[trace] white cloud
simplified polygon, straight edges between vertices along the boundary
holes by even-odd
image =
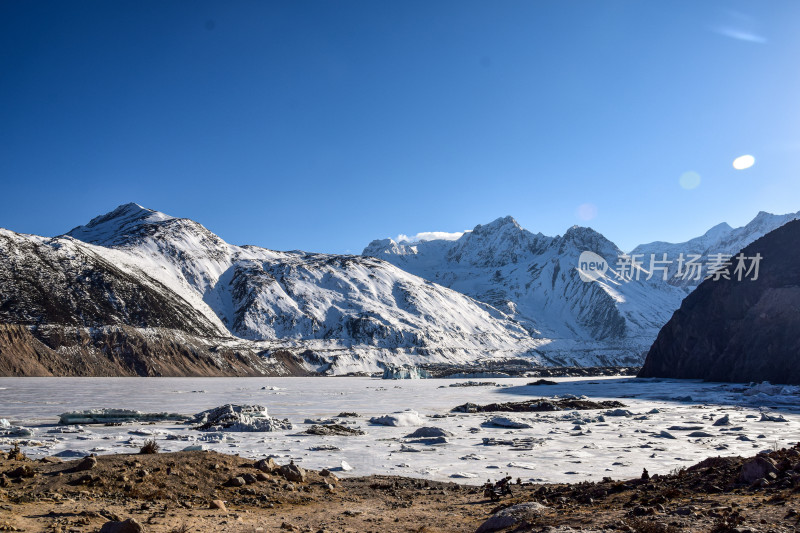
[[[723,27],[718,27],[713,30],[716,33],[733,39],[761,44],[768,42],[766,38],[754,32],[728,26]]]
[[[434,240],[444,240],[453,241],[459,239],[465,232],[439,232],[435,231],[433,232],[421,232],[411,236],[401,234],[396,237],[395,241],[399,243],[404,242],[410,243]]]

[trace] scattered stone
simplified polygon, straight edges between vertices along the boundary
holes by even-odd
[[[532,437],[526,437],[505,439],[501,438],[493,438],[483,438],[482,442],[484,446],[508,446],[520,449],[532,449],[536,446],[542,445],[545,440]]]
[[[496,387],[498,383],[494,382],[484,382],[469,381],[465,382],[453,383],[448,386],[450,387],[478,387],[491,386]]]
[[[281,466],[279,472],[287,481],[294,482],[304,482],[306,478],[306,474],[305,470],[291,462],[290,464]]]
[[[35,476],[35,471],[28,465],[24,465],[15,469],[10,472],[8,472],[8,476],[12,478],[31,478]]]
[[[142,533],[145,531],[142,525],[138,523],[135,519],[131,518],[124,521],[111,521],[104,523],[100,530],[100,533]]]
[[[209,509],[214,509],[219,510],[223,512],[227,512],[227,509],[224,501],[222,500],[213,500],[209,502]]]
[[[751,484],[763,478],[767,478],[770,473],[778,474],[778,469],[771,459],[764,457],[757,457],[743,464],[739,478],[739,482]]]
[[[453,433],[450,432],[441,428],[429,426],[425,426],[417,429],[413,432],[403,437],[408,439],[413,438],[421,439],[424,438],[447,437],[452,437]]]
[[[431,438],[410,439],[405,441],[412,444],[435,445],[439,445],[446,444],[450,441],[445,437],[435,437]]]
[[[74,471],[87,471],[93,469],[97,464],[97,458],[94,456],[86,456],[82,461],[75,466]]]
[[[727,414],[722,417],[716,420],[713,424],[713,426],[727,426],[731,424],[730,421],[730,416]]]
[[[120,409],[90,409],[92,410],[79,411],[64,413],[59,416],[59,425],[65,425],[88,424],[118,424],[128,422],[153,422],[173,420],[181,421],[188,420],[188,416],[175,413],[144,413],[136,410]]]
[[[223,484],[225,485],[223,486],[230,487],[241,487],[245,485],[246,483],[245,479],[242,477],[236,476],[231,478]]]
[[[496,427],[503,427],[517,429],[530,428],[534,426],[528,422],[526,422],[519,418],[502,416],[494,416],[484,422],[482,425]]]
[[[363,435],[366,433],[359,429],[351,428],[338,424],[332,424],[328,425],[314,425],[306,430],[305,431],[306,434],[322,436],[352,436]]]
[[[631,411],[623,409],[614,409],[605,412],[603,416],[620,417],[629,417],[633,415]]]
[[[502,510],[494,514],[477,529],[476,533],[488,533],[509,528],[524,521],[528,522],[549,508],[537,502],[530,502],[515,505]]]
[[[254,467],[263,472],[268,473],[272,473],[278,470],[279,467],[272,457],[261,459],[254,464]]]
[[[548,380],[541,378],[534,382],[528,383],[527,386],[540,386],[553,385],[557,385],[558,383],[554,381]]]
[[[549,412],[565,410],[581,410],[604,409],[625,407],[625,405],[617,401],[601,401],[597,402],[585,399],[572,397],[573,398],[554,398],[550,399],[544,398],[529,400],[521,402],[512,402],[488,404],[483,406],[471,403],[467,403],[456,407],[451,410],[454,412],[476,413],[479,412]]]

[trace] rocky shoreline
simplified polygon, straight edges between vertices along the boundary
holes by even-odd
[[[95,532],[150,532],[229,531],[380,532],[601,531],[652,532],[703,531],[744,533],[795,531],[800,522],[800,451],[797,446],[751,457],[711,458],[664,476],[643,474],[635,479],[561,484],[507,483],[511,493],[495,498],[484,487],[393,476],[374,476],[340,479],[332,471],[309,471],[291,463],[279,465],[269,458],[255,461],[236,456],[204,451],[189,452],[101,455],[65,462],[53,457],[34,461],[13,449],[0,454],[0,531]]]

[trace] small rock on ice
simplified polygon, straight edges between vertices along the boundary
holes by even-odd
[[[374,417],[369,420],[371,424],[402,427],[413,426],[421,426],[424,422],[417,411],[411,410],[405,410],[407,411],[396,412],[378,417]]]
[[[727,414],[722,417],[716,420],[713,424],[713,426],[725,426],[730,425],[730,416]]]
[[[425,426],[417,429],[413,432],[405,436],[404,438],[425,438],[446,437],[450,437],[454,435],[450,432],[438,427]]]
[[[529,428],[533,427],[531,424],[519,418],[503,416],[495,416],[488,419],[484,425],[512,428],[516,429]]]

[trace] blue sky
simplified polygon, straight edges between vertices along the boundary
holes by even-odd
[[[461,231],[510,213],[526,228],[555,236],[574,224],[592,226],[625,249],[653,240],[684,241],[723,221],[742,226],[760,210],[782,213],[800,210],[800,31],[800,3],[788,1],[740,2],[650,1],[415,1],[169,2],[88,0],[79,2],[0,1],[0,228],[53,236],[130,201],[177,216],[193,218],[232,243],[283,249],[358,253],[371,239],[427,231]],[[757,162],[748,170],[734,170],[733,159],[751,153]],[[682,189],[679,178],[688,171],[700,175],[699,187]]]

